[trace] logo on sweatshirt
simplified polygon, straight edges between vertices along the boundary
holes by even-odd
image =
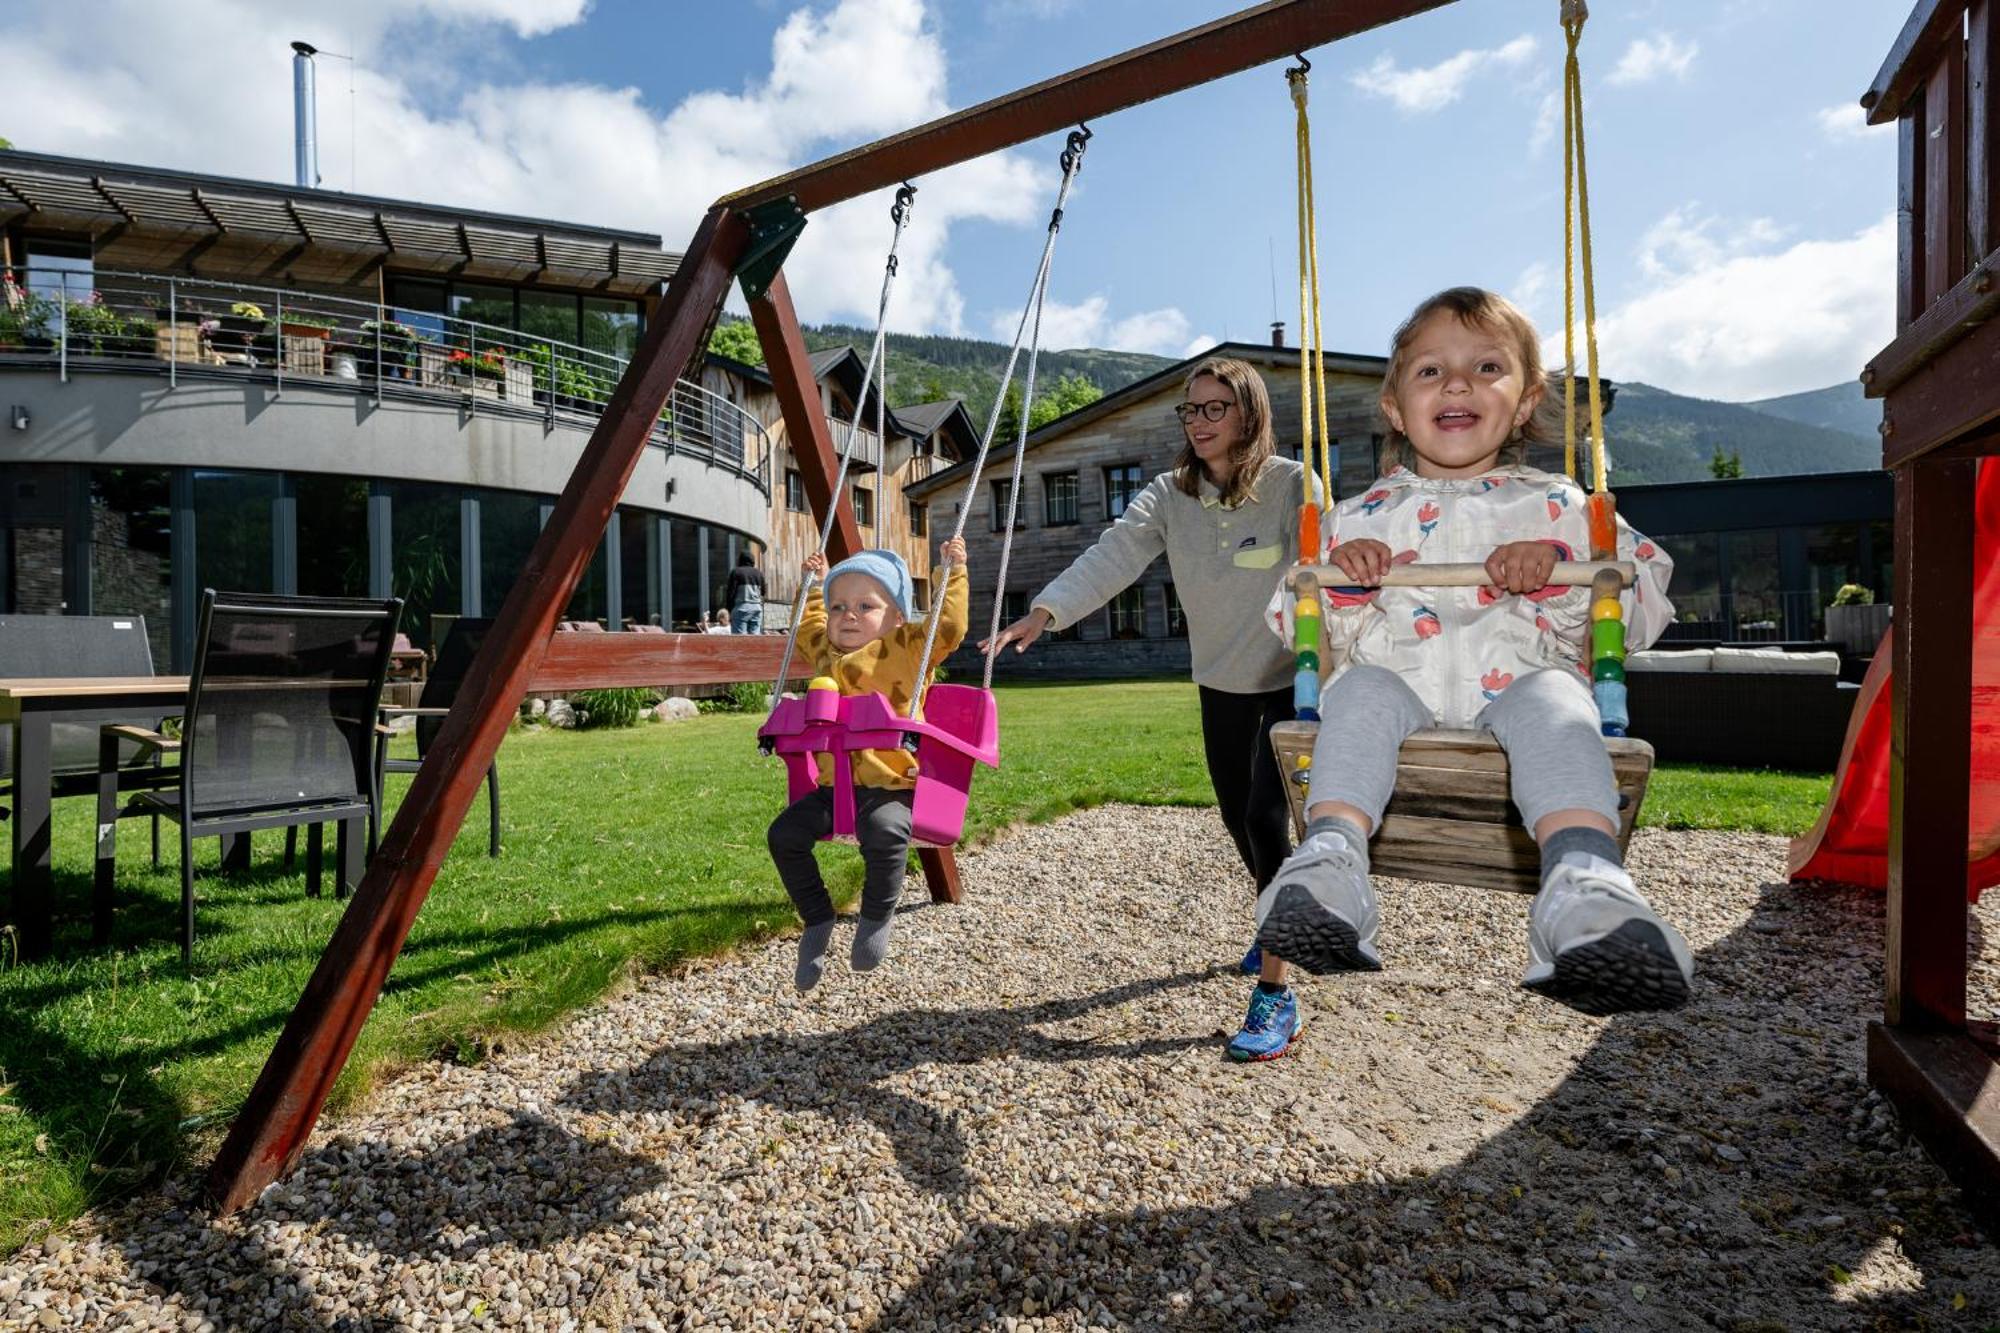
[[[1559,521],[1570,503],[1566,492],[1559,488],[1548,490],[1546,497],[1549,515],[1552,522]]]
[[[1433,610],[1427,606],[1419,605],[1412,611],[1414,632],[1419,640],[1427,640],[1441,634],[1441,621]]]
[[[1490,669],[1481,677],[1480,682],[1483,696],[1489,701],[1496,699],[1501,692],[1511,684],[1514,678],[1512,674],[1495,669]]]
[[[1238,544],[1238,549],[1241,549],[1258,546],[1258,538],[1254,535],[1243,538]]]

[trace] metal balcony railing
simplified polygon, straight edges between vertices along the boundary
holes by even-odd
[[[312,293],[166,275],[15,267],[0,271],[0,367],[55,366],[65,382],[75,369],[137,371],[161,375],[176,387],[184,376],[205,380],[247,377],[272,384],[281,396],[288,383],[347,389],[376,398],[457,402],[474,412],[534,418],[591,428],[629,363],[618,353],[474,321]],[[732,401],[684,379],[676,386],[652,433],[652,443],[671,452],[693,454],[742,475],[769,494],[772,446],[764,425]]]

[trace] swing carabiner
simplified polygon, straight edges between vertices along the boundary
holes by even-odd
[[[899,227],[904,224],[913,206],[917,188],[906,180],[897,191],[890,213],[893,222]]]
[[[1069,133],[1066,142],[1066,146],[1059,160],[1062,171],[1067,174],[1080,169],[1081,161],[1086,145],[1093,133],[1086,124],[1080,123],[1078,129]]]

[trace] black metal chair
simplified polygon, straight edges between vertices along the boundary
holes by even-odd
[[[151,677],[155,672],[144,616],[0,615],[0,678]],[[124,708],[79,709],[56,718],[51,729],[51,771],[55,796],[90,795],[97,791],[98,735],[103,724],[117,722],[156,725],[160,718]],[[166,781],[157,753],[132,757],[120,770],[120,789],[133,792]],[[0,799],[11,798],[15,782],[12,728],[0,726]],[[159,820],[152,822],[152,863],[159,864]],[[11,817],[11,809],[0,804],[0,821]]]
[[[486,634],[493,624],[492,618],[436,617],[434,622],[445,626],[416,707],[385,706],[381,711],[384,718],[413,717],[418,759],[390,759],[387,754],[389,735],[377,736],[375,792],[378,811],[383,808],[383,783],[385,773],[417,773]],[[496,759],[486,774],[489,809],[489,856],[497,857],[501,850],[499,782]],[[375,848],[371,837],[371,856]]]
[[[99,829],[125,816],[158,813],[174,820],[180,829],[183,961],[190,959],[194,927],[192,843],[196,837],[240,834],[257,829],[309,825],[308,886],[318,894],[321,825],[338,824],[337,896],[360,881],[365,825],[374,813],[372,749],[378,707],[402,605],[400,601],[204,592],[201,602],[196,658],[179,737],[122,724],[102,728],[99,752]],[[119,807],[115,775],[123,745],[180,753],[175,784]],[[96,877],[97,916],[108,931],[115,880],[116,836],[98,837]]]

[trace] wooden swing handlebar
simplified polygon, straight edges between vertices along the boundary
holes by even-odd
[[[1477,587],[1492,583],[1482,563],[1416,563],[1393,566],[1386,572],[1377,587]],[[1631,562],[1557,561],[1548,582],[1548,586],[1590,586],[1600,572],[1613,572],[1618,576],[1621,586],[1630,586],[1636,578],[1636,566]],[[1304,575],[1311,576],[1320,588],[1351,588],[1356,586],[1349,574],[1332,563],[1294,566],[1293,581]]]

